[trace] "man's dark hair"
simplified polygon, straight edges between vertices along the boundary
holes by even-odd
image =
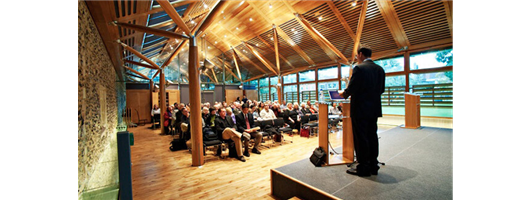
[[[371,57],[372,55],[372,51],[371,49],[366,47],[363,47],[361,48],[357,51],[358,55],[360,51],[365,57]]]
[[[242,105],[242,109],[247,108],[249,108],[249,105],[246,103]]]

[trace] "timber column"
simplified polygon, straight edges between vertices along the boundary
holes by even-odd
[[[192,150],[192,166],[200,166],[204,164],[203,147],[202,126],[201,107],[200,109],[201,100],[201,96],[199,78],[199,54],[195,35],[189,38],[189,63],[188,67],[189,77],[189,83],[190,105],[190,130],[193,149]]]
[[[167,109],[166,103],[166,99],[165,84],[165,75],[163,71],[163,69],[159,69],[160,73],[159,85],[160,87],[159,92],[160,106],[159,104],[160,110],[160,119],[161,133],[165,135],[165,131],[163,127],[165,122],[164,115]]]

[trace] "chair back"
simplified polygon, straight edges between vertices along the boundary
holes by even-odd
[[[268,125],[273,126],[274,126],[273,121],[273,119],[267,119],[269,120],[264,120],[260,121],[261,125],[260,127],[263,128]]]
[[[310,116],[306,115],[302,115],[301,118],[301,124],[305,124],[309,122]]]
[[[284,122],[283,118],[278,118],[273,120],[275,121],[273,122],[275,127],[282,127],[284,126]]]

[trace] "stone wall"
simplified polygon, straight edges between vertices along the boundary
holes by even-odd
[[[88,9],[84,1],[78,1],[78,194],[81,199],[84,193],[89,192],[103,188],[116,187],[118,184],[118,169],[116,143],[116,136],[120,110],[119,107],[123,110],[125,99],[125,85],[116,81],[117,77],[116,73],[106,49]]]

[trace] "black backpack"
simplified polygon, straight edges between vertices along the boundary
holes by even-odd
[[[321,147],[317,147],[313,152],[313,153],[310,158],[310,160],[315,166],[319,167],[326,162],[325,161],[326,154],[323,148]]]
[[[187,149],[186,142],[185,140],[181,139],[172,139],[174,140],[170,142],[171,147],[170,145],[169,149],[172,151],[175,151]]]
[[[203,140],[205,141],[209,141],[218,140],[219,138],[217,134],[210,128],[209,127],[205,127],[204,129],[203,127]]]

